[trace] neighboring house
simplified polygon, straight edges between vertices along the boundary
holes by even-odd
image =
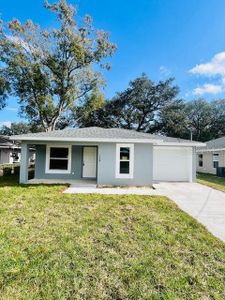
[[[19,143],[14,143],[14,142],[10,140],[8,136],[0,136],[0,164],[10,164],[21,161],[20,160],[21,150],[18,144]]]
[[[0,136],[0,164],[8,164],[19,163],[21,158],[21,147],[19,143],[18,142],[14,142],[7,136]],[[29,151],[29,160],[31,161],[35,159],[35,150],[32,148],[30,148]]]
[[[35,178],[43,181],[47,179],[68,181],[77,180],[94,179],[98,185],[133,186],[148,186],[152,185],[153,181],[183,181],[190,182],[195,181],[196,175],[196,147],[203,146],[203,143],[142,133],[130,130],[120,129],[106,129],[95,127],[75,129],[67,129],[49,132],[38,133],[13,136],[12,139],[21,142],[22,152],[20,178],[21,183],[28,183],[28,153],[29,145],[35,145],[36,149]]]
[[[206,147],[200,148],[198,148],[197,153],[197,171],[200,172],[205,173],[216,174],[217,172],[217,168],[220,167],[225,167],[225,137],[224,137],[206,142]]]

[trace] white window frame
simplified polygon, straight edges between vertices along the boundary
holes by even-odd
[[[220,158],[219,153],[214,153],[212,154],[213,168],[216,169],[216,167],[214,167],[214,162],[218,162],[218,168],[219,166],[219,156]]]
[[[134,166],[134,144],[116,144],[116,178],[127,179],[131,179],[133,178]],[[129,173],[127,174],[121,174],[120,171],[120,148],[128,148],[130,149],[129,158]]]
[[[52,144],[48,144],[46,148],[46,158],[45,173],[48,174],[70,174],[71,172],[71,145],[64,145]],[[68,150],[68,168],[67,170],[55,169],[49,169],[50,161],[50,149],[53,148],[67,148]],[[63,158],[58,158],[61,159]]]

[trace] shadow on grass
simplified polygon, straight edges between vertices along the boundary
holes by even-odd
[[[69,184],[53,184],[49,183],[43,184],[44,183],[36,184],[20,184],[19,181],[19,176],[17,175],[9,175],[1,177],[0,178],[0,187],[5,187],[9,186],[10,187],[16,186],[26,188],[33,187],[50,186],[54,187],[55,186],[62,186],[69,187]],[[31,179],[30,177],[29,179]]]
[[[6,176],[0,177],[0,187],[11,186],[19,186],[19,179],[18,175],[8,175]]]

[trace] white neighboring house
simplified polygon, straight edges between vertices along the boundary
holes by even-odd
[[[11,139],[7,136],[0,136],[0,164],[11,164],[20,162],[21,158],[21,148],[19,143],[18,142],[16,143],[10,140]],[[29,154],[30,160],[34,160],[35,158],[35,153],[34,149],[30,149],[30,156]]]
[[[206,142],[206,147],[202,148],[202,147],[197,149],[197,172],[213,174],[216,175],[217,173],[217,168],[225,168],[225,137],[221,137],[221,138],[216,139]]]
[[[0,136],[0,164],[10,164],[21,161],[20,160],[21,154],[21,150],[19,145],[18,143],[14,143],[6,136]]]

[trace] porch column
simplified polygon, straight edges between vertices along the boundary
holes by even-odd
[[[24,184],[28,183],[28,176],[29,158],[29,148],[28,144],[24,143],[22,143],[21,146],[21,153],[20,170],[20,183]]]

